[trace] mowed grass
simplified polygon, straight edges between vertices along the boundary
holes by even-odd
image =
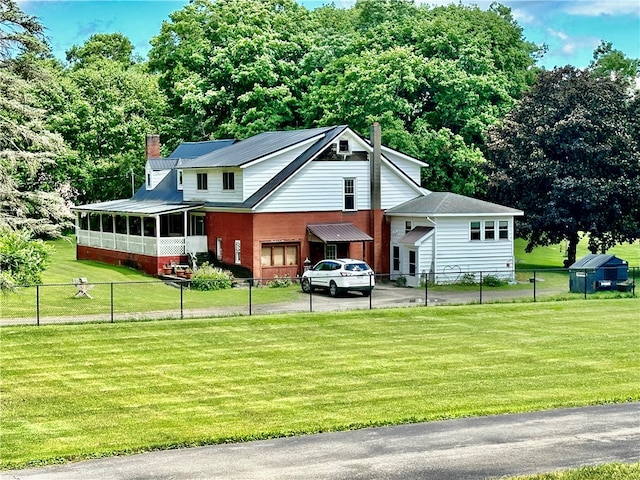
[[[591,404],[640,400],[640,302],[637,298],[524,304],[505,304],[383,310],[190,320],[30,327],[4,327],[0,329],[2,378],[0,458],[4,469],[131,452],[420,421]]]
[[[611,480],[624,480],[622,479],[635,480],[640,479],[640,463],[626,464],[617,464],[611,464],[585,467],[563,471],[536,475],[512,477],[511,480]]]

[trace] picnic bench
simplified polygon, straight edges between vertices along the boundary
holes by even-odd
[[[77,287],[77,291],[74,297],[77,298],[85,297],[91,299],[93,299],[92,295],[88,292],[95,286],[87,283],[87,278],[83,277],[81,278],[73,278],[73,284]]]

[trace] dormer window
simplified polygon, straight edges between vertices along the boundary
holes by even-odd
[[[183,188],[183,170],[177,170],[177,186],[178,190],[182,190]]]
[[[338,146],[338,152],[341,153],[345,153],[349,152],[349,141],[347,140],[340,140]]]
[[[150,189],[151,187],[151,173],[149,172],[147,172],[146,177],[147,189]]]

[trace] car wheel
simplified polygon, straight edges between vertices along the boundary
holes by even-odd
[[[311,293],[312,289],[310,280],[308,278],[304,278],[303,280],[302,278],[301,287],[303,292],[307,293]]]
[[[338,287],[334,281],[331,281],[330,284],[329,288],[329,292],[332,297],[336,297],[339,293]]]

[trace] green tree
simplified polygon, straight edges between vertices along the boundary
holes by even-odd
[[[589,71],[566,67],[542,73],[531,90],[498,127],[492,129],[488,145],[490,156],[489,172],[492,197],[523,210],[526,216],[520,226],[520,234],[527,238],[529,252],[533,247],[568,241],[568,263],[575,262],[577,244],[582,235],[589,234],[589,247],[592,252],[605,251],[616,243],[629,242],[640,237],[640,152],[637,136],[638,91],[630,92],[626,82],[609,76],[598,76]]]
[[[627,78],[633,81],[640,75],[640,59],[634,59],[626,57],[620,50],[614,49],[611,42],[602,41],[598,47],[594,50],[593,59],[590,64],[590,68],[596,76],[608,76],[613,74],[619,77]]]
[[[31,233],[27,230],[16,231],[5,227],[0,227],[0,291],[4,292],[11,291],[16,287],[37,284],[41,282],[41,274],[46,268],[48,260],[52,252],[52,247],[41,240],[32,238]]]
[[[132,49],[130,41],[119,35],[94,35],[81,47],[74,46],[68,55],[81,59],[65,70],[61,65],[49,64],[51,75],[56,77],[56,82],[41,93],[49,112],[48,124],[52,130],[61,134],[73,152],[64,166],[64,172],[74,179],[73,183],[76,193],[75,201],[81,203],[109,200],[131,196],[131,175],[139,179],[144,178],[145,152],[145,134],[160,132],[165,123],[166,99],[158,87],[157,76],[147,72],[144,64],[132,64],[130,58]]]
[[[0,227],[29,230],[39,237],[58,237],[64,229],[69,227],[71,218],[68,202],[72,193],[68,179],[57,181],[52,174],[56,166],[56,162],[64,152],[65,147],[61,137],[51,132],[45,125],[45,112],[41,107],[37,93],[40,87],[51,80],[46,71],[40,68],[36,59],[49,53],[42,35],[42,27],[35,18],[25,15],[12,0],[3,0],[0,4]]]

